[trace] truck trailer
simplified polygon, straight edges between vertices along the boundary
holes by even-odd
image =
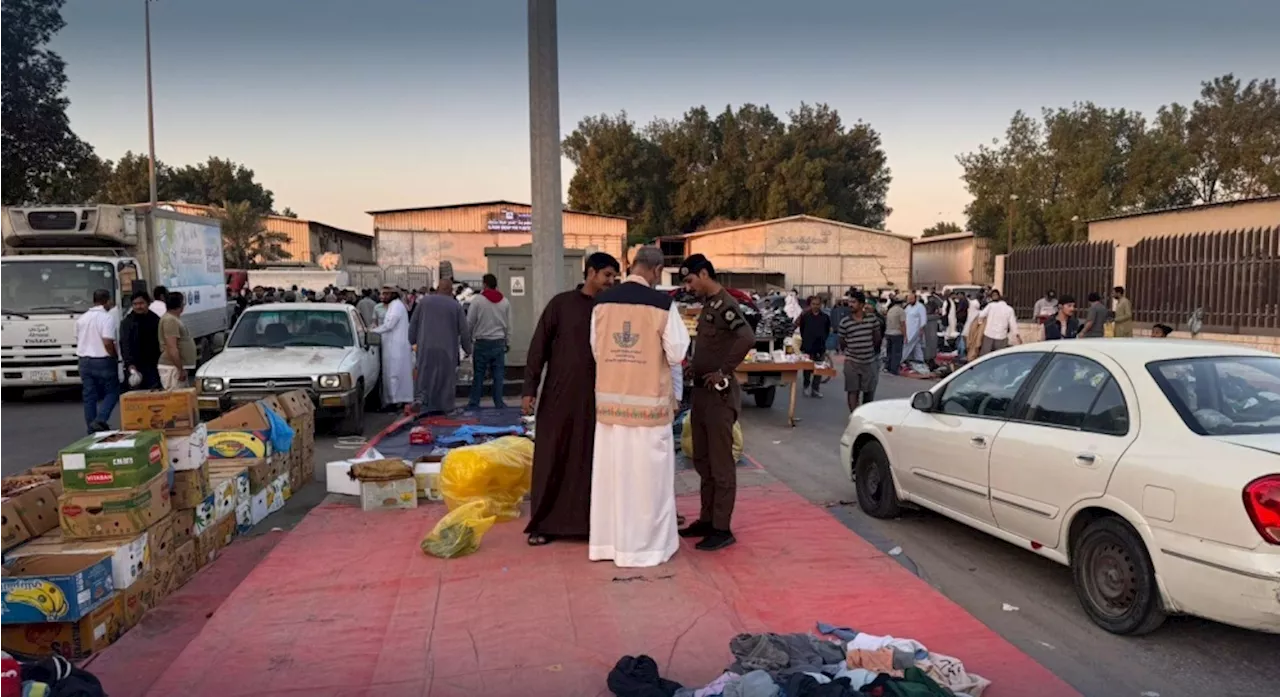
[[[105,289],[112,293],[116,320],[127,310],[135,287],[149,289],[159,284],[186,297],[183,320],[197,343],[201,363],[222,348],[231,314],[225,287],[221,228],[218,219],[186,215],[150,206],[68,205],[31,207],[4,207],[0,213],[4,249],[0,277],[2,320],[0,384],[4,401],[19,400],[26,389],[80,384],[74,322],[91,307],[94,290]]]

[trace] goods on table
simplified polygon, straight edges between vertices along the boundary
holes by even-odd
[[[436,525],[421,543],[421,547],[426,554],[442,558],[454,558],[469,554],[477,550],[484,535],[498,519],[488,512],[488,502],[481,500],[476,500],[461,505],[447,513]]]
[[[282,506],[293,490],[313,478],[314,408],[303,390],[247,404],[205,425],[190,419],[193,391],[164,393],[132,392],[121,399],[126,422],[141,425],[140,430],[98,433],[63,448],[56,466],[3,480],[4,547],[3,646],[27,654],[83,659],[100,651],[140,621],[145,612],[180,587],[235,538]]]
[[[443,461],[439,482],[440,489],[447,505],[451,511],[465,504],[478,501],[485,503],[489,514],[496,516],[500,522],[519,518],[521,501],[531,488],[533,442],[523,437],[507,436],[482,444],[456,448],[447,454]]]

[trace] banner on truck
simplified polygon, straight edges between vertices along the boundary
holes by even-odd
[[[221,230],[219,226],[156,216],[154,220],[157,244],[159,283],[172,292],[182,293],[186,296],[187,312],[194,313],[214,309],[225,311],[226,304]]]

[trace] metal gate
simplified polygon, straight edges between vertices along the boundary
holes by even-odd
[[[372,289],[376,291],[385,283],[383,270],[377,266],[349,264],[346,270],[348,274],[349,284],[359,290]]]
[[[425,266],[394,265],[384,268],[384,283],[395,285],[401,288],[410,289],[418,289],[424,287],[431,288],[433,284],[433,274],[430,268]]]

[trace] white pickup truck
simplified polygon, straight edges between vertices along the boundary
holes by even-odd
[[[354,308],[345,304],[315,303],[274,303],[247,308],[236,323],[222,352],[197,370],[195,382],[201,414],[206,418],[242,403],[293,390],[306,389],[317,406],[317,417],[335,419],[337,435],[361,435],[367,401],[377,406],[380,393],[380,335],[369,331]]]

